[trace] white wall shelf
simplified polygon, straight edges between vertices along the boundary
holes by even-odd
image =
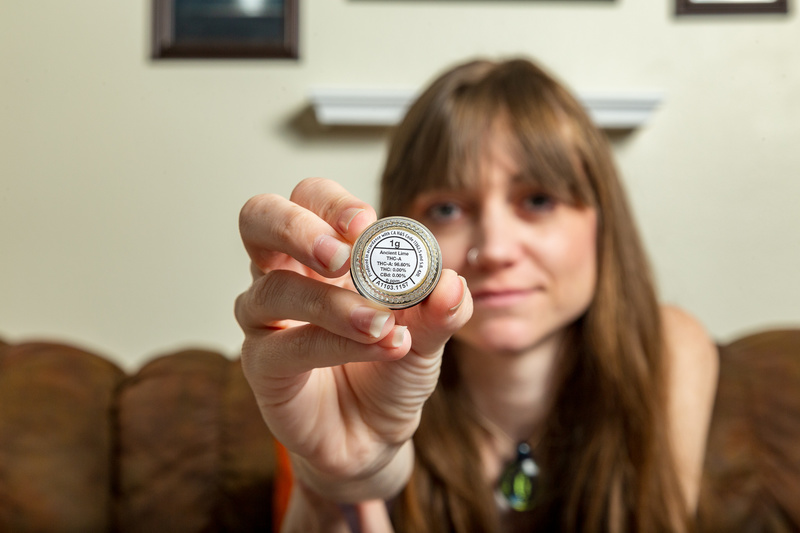
[[[322,88],[312,89],[310,97],[317,120],[321,125],[340,126],[392,126],[399,122],[416,95],[416,91],[409,89]],[[589,92],[578,92],[578,97],[586,107],[590,115],[599,127],[606,129],[634,129],[645,125],[663,100],[663,92],[654,90],[625,92],[621,91]]]

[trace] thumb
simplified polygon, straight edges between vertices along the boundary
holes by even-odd
[[[411,350],[418,355],[425,357],[434,357],[439,355],[444,345],[451,336],[467,323],[472,314],[472,298],[465,279],[452,270],[444,269],[438,285],[425,301],[416,306],[396,313],[397,322],[408,326],[413,341]]]

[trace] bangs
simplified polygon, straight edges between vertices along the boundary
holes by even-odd
[[[580,132],[584,131],[585,113],[571,95],[529,63],[512,61],[501,65],[486,63],[471,64],[458,80],[440,80],[412,107],[407,118],[407,128],[402,131],[394,152],[390,154],[383,182],[382,215],[405,214],[416,196],[432,190],[462,190],[474,187],[480,181],[491,140],[498,136],[511,153],[519,169],[521,178],[542,192],[563,203],[578,206],[596,206],[596,194],[592,184],[587,144]],[[449,87],[437,86],[447,81],[455,82]]]
[[[541,116],[532,118],[531,113],[509,113],[506,143],[510,146],[520,170],[523,179],[535,185],[537,189],[561,202],[578,207],[597,206],[596,195],[589,174],[589,166],[581,142],[565,113],[558,108],[537,104],[533,104]]]
[[[536,102],[524,102],[531,110],[527,111],[509,108],[520,103],[496,98],[473,101],[464,97],[454,103],[453,115],[448,123],[447,146],[439,158],[440,166],[431,165],[421,181],[418,193],[433,190],[460,190],[472,188],[479,183],[492,141],[497,140],[509,150],[519,170],[519,177],[539,191],[563,203],[579,207],[596,205],[595,197],[579,141],[572,133],[566,114],[553,107]],[[532,116],[535,109],[539,116]]]
[[[479,183],[485,159],[488,153],[489,139],[497,130],[497,118],[501,113],[500,107],[496,101],[479,98],[465,89],[453,101],[451,115],[445,126],[447,130],[443,138],[445,144],[441,159],[442,165],[435,173],[428,176],[426,189],[460,190],[473,187]]]

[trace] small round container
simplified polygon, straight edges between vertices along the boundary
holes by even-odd
[[[442,269],[441,252],[438,244],[432,233],[423,225],[415,220],[404,217],[387,217],[377,221],[366,229],[358,238],[353,248],[350,272],[357,291],[366,298],[391,309],[402,309],[416,305],[426,298],[434,289],[440,278]]]

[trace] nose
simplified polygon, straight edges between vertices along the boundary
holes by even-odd
[[[515,215],[507,205],[486,205],[479,213],[473,240],[473,246],[470,250],[468,260],[474,267],[484,270],[490,270],[504,267],[514,263],[519,257],[522,249],[520,240],[521,234]]]

